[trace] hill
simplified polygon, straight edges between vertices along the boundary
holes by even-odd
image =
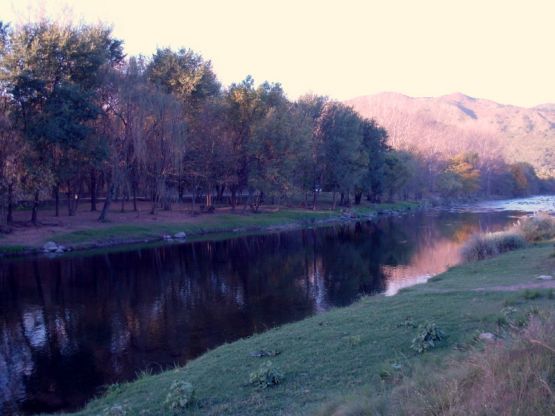
[[[531,163],[541,175],[555,177],[555,104],[545,104],[530,108],[501,104],[490,100],[474,98],[458,93],[437,97],[411,97],[397,93],[387,92],[374,95],[360,97],[345,101],[363,116],[373,118],[388,130],[391,144],[397,148],[416,150],[430,153],[452,154],[471,149],[478,151],[483,158],[501,154],[509,162],[523,161]]]

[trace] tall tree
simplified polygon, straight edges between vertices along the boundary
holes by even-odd
[[[2,80],[8,85],[8,92],[16,105],[15,119],[23,137],[31,148],[35,156],[31,163],[39,163],[43,170],[51,173],[56,196],[62,181],[77,173],[71,169],[80,164],[70,162],[75,158],[81,158],[89,148],[84,142],[93,134],[93,121],[99,116],[101,109],[98,94],[106,69],[117,64],[123,57],[121,42],[112,38],[110,29],[101,25],[91,26],[73,26],[47,21],[23,25],[13,30],[4,31],[2,52],[1,71]],[[40,191],[37,187],[34,192],[36,202]],[[36,210],[33,210],[32,222],[36,223]]]

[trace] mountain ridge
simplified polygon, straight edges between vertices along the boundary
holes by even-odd
[[[388,130],[390,143],[394,148],[417,150],[425,153],[438,152],[448,156],[461,151],[471,150],[476,147],[481,155],[490,157],[496,153],[509,162],[526,162],[532,164],[541,175],[555,177],[555,103],[547,103],[532,107],[521,107],[509,104],[503,104],[487,99],[472,97],[459,92],[437,97],[413,97],[395,92],[382,92],[377,94],[357,97],[343,102],[352,107],[363,116],[375,119],[377,123]]]

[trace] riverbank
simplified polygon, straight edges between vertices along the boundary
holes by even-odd
[[[217,348],[190,362],[185,367],[155,375],[143,375],[135,382],[111,387],[105,396],[90,403],[79,415],[117,414],[136,415],[158,415],[169,414],[165,403],[171,384],[182,379],[192,383],[196,392],[196,402],[187,414],[210,415],[302,415],[314,413],[327,403],[343,400],[346,396],[367,397],[385,392],[393,386],[397,378],[406,368],[441,362],[448,356],[463,354],[476,345],[477,334],[487,332],[499,337],[505,337],[507,321],[524,322],[529,315],[544,310],[555,310],[554,280],[538,280],[538,276],[555,275],[555,258],[552,242],[539,244],[487,260],[455,267],[422,285],[412,287],[393,297],[376,296],[364,298],[351,306],[322,314]],[[409,346],[419,331],[416,325],[433,322],[448,335],[433,349],[423,354],[417,353]],[[284,375],[282,383],[266,389],[259,389],[249,384],[249,375],[269,359]],[[271,357],[256,357],[263,354],[276,355]]]
[[[83,213],[78,217],[55,217],[51,214],[45,214],[45,225],[37,227],[21,226],[15,228],[11,234],[0,235],[0,257],[11,257],[42,253],[44,244],[50,241],[63,246],[67,251],[86,250],[124,245],[151,243],[167,240],[183,241],[209,237],[214,238],[223,235],[237,235],[242,233],[265,232],[319,226],[356,220],[370,220],[381,215],[395,215],[419,209],[422,205],[412,202],[398,202],[400,203],[370,204],[358,206],[347,209],[326,209],[314,211],[302,209],[282,208],[272,208],[256,213],[226,210],[211,214],[191,215],[183,211],[159,212],[155,215],[146,214],[146,210],[136,212],[112,213],[110,222],[98,223],[95,213]],[[177,233],[183,233],[180,238],[175,238]]]

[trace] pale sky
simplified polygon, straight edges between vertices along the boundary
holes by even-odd
[[[372,1],[338,0],[334,1],[300,0],[154,0],[0,0],[0,19],[12,22],[34,20],[42,13],[55,19],[71,11],[72,18],[90,22],[102,21],[112,25],[115,36],[124,40],[126,53],[151,55],[157,47],[191,48],[210,60],[220,80],[226,85],[251,74],[258,83],[265,80],[281,83],[291,99],[309,91],[341,100],[384,91],[394,91],[413,96],[435,96],[457,92],[510,104],[529,106],[555,101],[555,0],[390,0]]]

